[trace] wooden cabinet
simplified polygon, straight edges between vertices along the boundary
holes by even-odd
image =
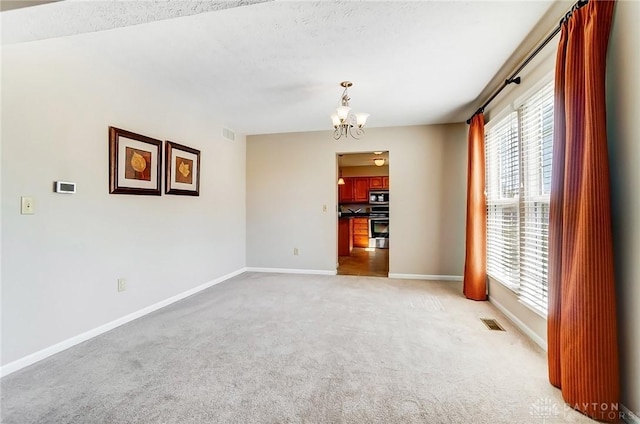
[[[353,178],[344,177],[345,185],[339,185],[339,202],[343,203],[346,202],[354,202],[354,182]]]
[[[350,256],[353,246],[353,219],[347,218],[340,218],[338,226],[338,256]]]
[[[369,241],[369,218],[353,218],[353,247],[368,247]]]
[[[351,202],[356,203],[369,203],[369,190],[389,189],[389,176],[378,176],[374,177],[343,177],[345,184],[343,185],[339,185],[339,203],[346,203]]]
[[[368,202],[369,198],[368,196],[369,188],[369,177],[355,177],[353,184],[353,200],[356,202]]]
[[[383,178],[386,178],[384,177],[370,177],[369,180],[369,188],[372,189],[382,189],[383,187]]]

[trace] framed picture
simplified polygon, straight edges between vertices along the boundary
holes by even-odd
[[[109,154],[110,194],[161,195],[161,181],[162,141],[128,131],[113,127],[109,127]]]
[[[165,192],[169,194],[199,196],[200,170],[200,151],[189,147],[172,142],[167,140],[165,146]]]

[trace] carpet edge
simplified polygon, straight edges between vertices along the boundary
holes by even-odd
[[[338,273],[336,271],[326,270],[301,269],[281,268],[254,267],[253,267],[247,267],[246,270],[248,272],[273,273],[294,274],[324,275],[335,275]]]
[[[162,308],[193,295],[199,292],[243,273],[247,271],[246,266],[237,270],[200,285],[171,297],[126,315],[87,331],[30,354],[0,367],[0,379],[19,370],[81,343],[148,314]]]
[[[435,275],[415,274],[393,273],[389,273],[387,278],[406,279],[424,280],[447,281],[453,281],[457,282],[459,281],[463,281],[463,277],[455,275]]]

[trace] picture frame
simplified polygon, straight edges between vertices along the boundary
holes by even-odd
[[[116,194],[152,195],[161,196],[162,148],[162,141],[115,127],[109,126],[109,194]]]
[[[165,193],[168,194],[182,195],[199,196],[200,180],[200,151],[168,140],[165,141]]]

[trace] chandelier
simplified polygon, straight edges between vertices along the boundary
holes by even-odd
[[[347,90],[353,85],[350,81],[344,81],[339,85],[344,88],[340,101],[340,106],[337,107],[336,113],[331,116],[334,128],[334,139],[339,140],[342,136],[346,137],[350,136],[355,139],[359,139],[362,134],[364,134],[364,126],[369,116],[369,113],[351,113],[351,109],[349,106],[349,98]]]

